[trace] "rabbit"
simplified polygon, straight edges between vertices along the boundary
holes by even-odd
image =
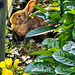
[[[26,6],[23,10],[20,10],[14,13],[13,14],[11,17],[10,21],[12,25],[11,26],[12,30],[17,33],[17,35],[21,36],[25,36],[28,32],[34,29],[41,27],[48,26],[48,24],[44,22],[45,21],[41,18],[37,16],[29,17],[30,13],[33,11],[34,7],[32,7],[36,5],[36,0],[30,0]]]

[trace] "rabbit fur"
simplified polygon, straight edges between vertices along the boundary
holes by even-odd
[[[30,0],[26,6],[25,9],[17,11],[18,12],[13,13],[13,15],[11,17],[10,21],[12,25],[11,26],[11,27],[15,33],[16,32],[19,36],[24,36],[30,31],[37,28],[45,26],[48,26],[48,24],[44,22],[45,21],[41,18],[36,16],[32,17],[29,17],[29,14],[33,11],[34,7],[31,7],[36,5],[36,0]]]

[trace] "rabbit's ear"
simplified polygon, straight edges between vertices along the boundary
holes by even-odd
[[[28,9],[27,10],[29,15],[32,11],[33,11],[34,7],[32,7],[36,5],[37,4],[33,1],[29,3],[28,5]]]
[[[32,11],[33,11],[34,7],[32,7],[36,5],[36,0],[30,0],[24,10],[27,17]]]

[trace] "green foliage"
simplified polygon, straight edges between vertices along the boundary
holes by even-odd
[[[69,40],[66,44],[66,45],[63,46],[63,50],[66,51],[71,51],[72,47],[74,46],[74,42],[70,41]]]
[[[54,33],[57,32],[59,33],[55,36],[59,35],[58,36],[58,38],[61,49],[64,45],[65,43],[66,45],[66,41],[69,41],[73,36],[74,41],[75,40],[74,35],[74,28],[75,22],[74,24],[75,10],[75,6],[74,8],[75,5],[73,4],[75,1],[71,0],[60,0],[60,10],[49,10],[48,12],[43,9],[43,8],[35,6],[34,7],[42,11],[42,13],[41,11],[39,15],[39,13],[35,13],[35,15],[38,15],[44,17],[44,20],[48,20],[49,19],[48,23],[50,24],[54,24],[57,25],[57,29],[56,27]],[[31,31],[25,36],[28,37],[29,37],[43,34],[48,33],[49,29],[48,27],[44,27],[43,31],[41,28],[39,28]],[[55,3],[53,5],[56,3],[57,3],[57,5],[53,7],[58,7],[59,6],[59,2],[53,2]],[[55,28],[50,27],[50,30],[53,30]],[[47,13],[48,13],[48,15],[44,14]],[[63,38],[64,37],[66,38]]]
[[[60,5],[59,2],[55,2],[51,4],[51,7],[54,7],[52,6],[56,7]]]
[[[73,28],[72,34],[73,36],[74,41],[75,39],[75,28]]]
[[[67,51],[60,50],[54,53],[52,54],[54,55],[52,55],[54,59],[62,63],[63,64],[70,66],[74,66],[75,64],[75,56],[74,55],[67,52]]]
[[[48,62],[44,61],[45,62],[38,62],[29,64],[26,68],[25,71],[26,72],[30,74],[36,74],[45,73],[45,72],[54,74],[54,69]]]
[[[53,58],[50,56],[44,55],[40,55],[42,56],[38,56],[35,60],[37,61],[30,64],[26,67],[25,72],[29,73],[30,74],[36,74],[45,73],[54,74],[55,72],[53,66],[49,63],[53,63],[54,64],[55,63]],[[51,60],[50,61],[50,59],[51,59]],[[42,60],[43,60],[43,61],[42,62]],[[29,69],[28,70],[28,68],[29,68]]]
[[[32,6],[34,7],[41,11],[41,12],[46,13],[46,10],[45,9],[38,6]]]
[[[35,35],[39,35],[43,33],[46,33],[47,31],[55,29],[54,31],[55,32],[53,33],[58,32],[56,36],[54,37],[59,39],[57,40],[53,38],[46,38],[42,43],[44,47],[45,45],[46,49],[47,50],[38,51],[30,54],[36,55],[40,55],[42,56],[38,56],[35,60],[37,60],[31,64],[30,64],[26,67],[25,72],[32,74],[38,74],[45,73],[42,75],[46,74],[45,75],[47,74],[52,75],[50,74],[55,75],[74,75],[75,73],[75,43],[71,40],[75,40],[75,21],[74,23],[75,19],[75,4],[74,6],[75,1],[74,0],[54,0],[58,2],[59,1],[60,1],[60,9],[58,10],[50,10],[46,13],[50,14],[46,16],[45,13],[47,12],[45,12],[40,8],[36,8],[40,10],[41,10],[44,15],[41,16],[44,16],[46,20],[48,19],[51,21],[47,23],[53,24],[51,23],[55,24],[56,28],[50,28],[44,27],[44,28],[42,31],[41,28],[33,30],[34,31],[29,32],[26,36],[26,37],[30,37]],[[59,2],[58,4],[54,7],[59,7]],[[48,69],[49,67],[49,71]]]
[[[59,47],[59,43],[56,39],[50,38],[46,38],[48,39],[45,39],[42,43],[45,47],[49,49],[55,47]]]
[[[46,55],[51,56],[53,54],[49,51],[39,51],[31,53],[32,56],[32,54],[35,55],[33,54],[40,55]]]
[[[74,73],[75,73],[75,68],[74,70],[75,62],[75,43],[71,41],[68,41],[66,45],[63,46],[63,50],[59,50],[51,53],[51,48],[50,51],[39,51],[31,53],[31,54],[35,54],[36,55],[40,54],[40,56],[39,56],[35,59],[36,61],[31,64],[30,64],[26,67],[25,72],[29,73],[30,74],[39,74],[44,73],[55,74],[53,75],[58,74],[62,75],[60,74],[68,75],[66,74],[70,75]]]
[[[57,24],[61,17],[59,13],[61,12],[56,12],[58,13],[51,13],[49,16],[54,23]]]
[[[43,34],[47,33],[56,28],[52,26],[48,26],[46,27],[41,27],[33,30],[29,32],[26,36],[26,37],[30,37]]]
[[[68,12],[68,13],[73,14],[75,15],[75,10],[68,8],[71,10],[69,11]]]
[[[57,74],[60,74],[69,75],[74,71],[71,71],[69,66],[61,64],[57,66],[55,70]],[[65,68],[65,66],[66,66],[66,67]]]

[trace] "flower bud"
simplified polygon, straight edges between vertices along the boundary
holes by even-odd
[[[8,68],[10,68],[12,64],[12,59],[11,58],[7,58],[6,60],[5,58],[5,63]]]
[[[19,61],[19,59],[16,59],[14,63],[14,69],[16,69],[18,65]]]

